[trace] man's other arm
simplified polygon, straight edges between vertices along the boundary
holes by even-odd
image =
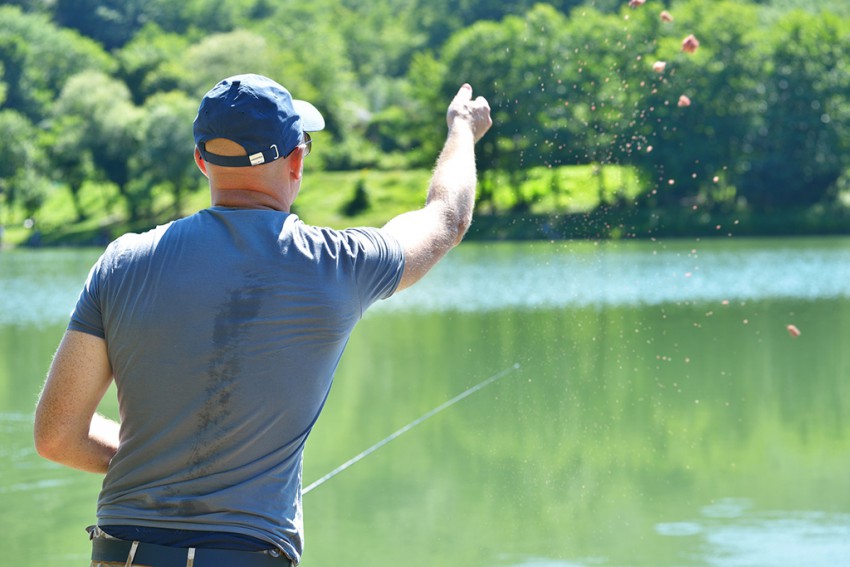
[[[489,105],[483,97],[472,98],[472,88],[466,83],[460,89],[450,104],[447,113],[448,133],[446,141],[438,159],[430,183],[425,206],[421,209],[401,214],[388,222],[382,229],[396,238],[402,245],[405,255],[405,268],[397,291],[408,287],[423,277],[447,252],[461,241],[471,222],[475,199],[476,173],[474,145],[485,134],[492,124]]]
[[[65,333],[54,358],[36,408],[34,430],[34,439],[37,452],[43,457],[80,470],[104,473],[118,448],[119,424],[96,413],[96,409],[112,380],[112,370],[108,358],[105,340],[101,338],[77,331],[70,330]]]

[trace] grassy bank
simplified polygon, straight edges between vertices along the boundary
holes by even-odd
[[[691,207],[659,211],[604,204],[633,202],[642,189],[635,171],[625,167],[588,165],[534,170],[524,173],[522,180],[512,179],[506,175],[482,174],[478,211],[468,239],[509,239],[634,238],[688,236],[842,234],[850,232],[850,215],[846,209],[812,209],[757,216],[742,213],[710,214]],[[102,245],[126,231],[141,231],[209,206],[209,195],[204,183],[184,197],[178,211],[173,196],[165,192],[155,193],[154,213],[150,218],[130,223],[115,189],[106,185],[90,183],[81,190],[80,203],[88,218],[78,220],[70,193],[64,187],[57,188],[29,221],[21,211],[5,211],[0,220],[5,225],[4,246],[31,245]],[[311,224],[340,228],[348,226],[380,226],[396,215],[423,205],[430,174],[428,170],[388,171],[312,172],[308,168],[294,211]]]

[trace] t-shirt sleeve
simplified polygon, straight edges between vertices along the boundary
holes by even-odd
[[[100,298],[102,268],[106,261],[107,253],[104,253],[90,270],[85,284],[70,318],[68,329],[82,332],[103,338],[105,338],[105,333]]]
[[[350,253],[354,255],[354,275],[358,288],[363,312],[377,300],[389,298],[399,286],[404,269],[404,255],[402,245],[393,237],[377,228],[352,228],[344,231]]]

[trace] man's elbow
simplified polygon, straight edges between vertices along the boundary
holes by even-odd
[[[52,461],[61,462],[63,454],[66,452],[70,441],[60,428],[54,427],[46,423],[37,414],[33,432],[35,449],[38,455],[44,458]]]
[[[460,215],[457,220],[454,226],[454,246],[460,244],[470,227],[472,222],[472,215],[471,214]]]
[[[56,439],[36,432],[34,436],[34,441],[35,449],[38,455],[46,459],[53,461],[59,461],[61,451],[62,443]]]
[[[472,223],[472,210],[460,210],[447,206],[443,206],[440,211],[442,218],[441,222],[445,239],[450,248],[459,244],[464,237]]]

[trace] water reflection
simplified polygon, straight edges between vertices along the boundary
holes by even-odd
[[[846,565],[850,554],[850,514],[828,514],[821,512],[780,511],[754,512],[746,510],[753,504],[745,500],[733,499],[706,508],[724,507],[725,511],[719,518],[708,512],[706,517],[690,521],[660,523],[655,526],[656,532],[663,537],[687,538],[692,551],[680,559],[679,567],[697,566],[734,567],[794,567],[815,565],[834,566]],[[504,565],[512,567],[590,567],[611,565],[605,556],[574,561],[539,558],[530,558],[519,561],[506,558]],[[652,564],[639,559],[635,559],[634,565]],[[737,513],[731,513],[737,507]]]
[[[0,252],[0,325],[27,325],[42,326],[59,323],[66,323],[91,266],[101,250],[52,250],[17,250]]]
[[[656,524],[655,529],[658,534],[668,537],[691,537],[696,539],[694,564],[728,567],[823,565],[843,565],[850,556],[850,514],[828,513],[817,511],[758,511],[751,500],[737,498],[723,500],[704,507],[700,518],[686,521]]]
[[[354,336],[305,462],[305,478],[314,479],[423,412],[516,359],[522,370],[439,416],[310,495],[305,502],[308,531],[316,541],[346,541],[345,552],[314,546],[305,558],[305,567],[344,562],[347,553],[381,555],[383,565],[471,565],[483,567],[580,566],[680,567],[742,564],[738,558],[758,553],[757,535],[752,538],[753,549],[726,549],[717,539],[741,529],[743,538],[766,510],[783,510],[787,519],[803,517],[814,509],[839,522],[850,509],[847,490],[848,416],[850,354],[839,348],[850,334],[850,301],[837,299],[806,302],[794,300],[757,301],[712,308],[697,304],[488,311],[477,313],[380,313],[363,322],[362,335]],[[806,332],[798,339],[790,338],[783,325],[792,312]],[[800,562],[774,562],[773,551],[765,551],[766,563],[750,559],[753,567],[797,566]],[[829,567],[837,564],[822,553],[805,565]],[[830,544],[850,563],[850,551],[834,540]],[[428,549],[427,559],[410,558],[410,549]]]

